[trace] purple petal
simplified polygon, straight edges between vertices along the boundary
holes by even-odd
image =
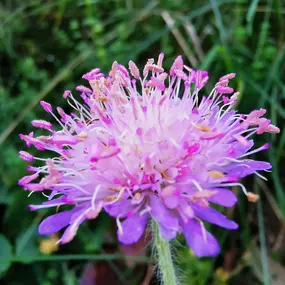
[[[49,235],[59,231],[60,230],[69,224],[72,213],[72,211],[65,211],[50,216],[45,219],[40,223],[39,228],[39,234],[45,235]]]
[[[271,164],[267,162],[263,161],[249,160],[245,163],[249,166],[257,171],[262,170],[267,170],[272,168]]]
[[[62,236],[60,240],[60,243],[63,244],[70,242],[75,236],[77,232],[78,228],[79,227],[75,224],[70,225],[66,230],[65,230],[63,235]]]
[[[107,205],[105,205],[104,209],[110,216],[114,217],[118,217],[122,218],[126,217],[129,212],[131,211],[132,207],[132,206],[129,200],[122,200],[113,204]]]
[[[69,227],[65,230],[60,240],[62,244],[68,243],[69,242],[74,238],[81,223],[82,223],[88,218],[88,214],[92,213],[92,211],[87,207],[87,203],[85,203],[80,205],[79,205],[74,208],[70,211],[72,213],[70,219],[69,223],[70,223]]]
[[[117,233],[119,241],[124,244],[127,245],[135,243],[140,239],[144,232],[149,215],[145,214],[141,216],[138,214],[136,214],[122,222],[121,227],[122,225],[122,232],[118,229]]]
[[[237,197],[236,196],[232,191],[225,189],[213,189],[213,191],[217,191],[217,194],[208,198],[208,201],[212,203],[218,204],[225,207],[230,207],[234,206],[237,201]]]
[[[160,224],[159,226],[161,235],[165,238],[165,239],[170,240],[176,237],[177,233],[177,231],[171,230],[166,228]]]
[[[210,207],[201,207],[193,203],[192,202],[192,207],[196,216],[201,219],[213,224],[229,229],[236,229],[238,228],[238,224],[237,224],[233,221],[230,220],[225,216],[216,210]]]
[[[165,207],[160,199],[156,196],[152,195],[150,199],[151,214],[156,221],[163,226],[168,229],[176,230],[176,232],[179,228],[179,224],[178,219],[176,216],[172,215],[170,211]]]
[[[249,151],[254,145],[254,141],[253,140],[249,140],[248,143],[248,145],[243,145],[238,142],[233,142],[232,145],[234,149],[234,157],[238,157]],[[237,133],[241,132],[239,131],[241,130],[237,130]]]
[[[203,235],[202,226],[201,224],[193,219],[190,219],[187,224],[182,222],[182,225],[183,233],[187,242],[188,246],[192,249],[194,253],[197,257],[210,256],[215,256],[220,252],[220,248],[218,243],[214,236],[205,229],[205,235]]]
[[[173,209],[177,207],[179,203],[179,197],[172,195],[170,196],[163,197],[164,202],[166,206],[170,209]]]
[[[40,205],[29,205],[29,209],[32,211],[44,208],[55,207],[62,205],[70,204],[74,204],[76,202],[70,198],[66,196],[62,196],[58,198],[57,198],[44,202]]]
[[[88,209],[90,209],[88,203],[84,203],[76,206],[72,209],[72,213],[69,224],[70,223],[71,224],[75,223],[79,225],[87,219]]]
[[[235,176],[242,178],[251,174],[255,172],[256,171],[263,170],[267,170],[272,168],[271,164],[267,162],[262,161],[248,160],[238,164],[234,164],[231,166],[225,168],[225,170],[228,174],[232,174]]]

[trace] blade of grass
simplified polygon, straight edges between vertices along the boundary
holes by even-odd
[[[272,194],[266,183],[262,180],[260,179],[258,179],[256,180],[261,189],[264,193],[268,202],[271,206],[274,213],[278,219],[282,226],[285,226],[285,217],[281,211],[278,205],[276,200]]]
[[[284,61],[285,51],[285,44],[284,44],[275,60],[272,65],[272,68],[270,68],[268,74],[268,78],[265,87],[268,91],[271,86],[274,79],[275,78],[279,78],[279,69],[281,65]]]
[[[272,103],[271,108],[271,118],[272,124],[277,125],[277,114],[276,109]],[[272,91],[271,97],[272,97],[273,102],[275,102],[275,104],[278,104],[277,93],[277,88],[275,85]],[[275,142],[277,138],[276,135],[272,134],[271,135],[271,141],[274,142]]]
[[[154,43],[165,35],[170,31],[168,30],[170,29],[166,28],[162,30],[154,34],[153,34],[144,41],[141,42],[133,48],[127,53],[123,62],[124,63],[126,63],[129,59],[130,58],[134,58],[138,56],[141,53],[148,48]]]
[[[274,0],[273,5],[275,11],[277,15],[277,19],[279,23],[280,28],[281,27],[283,20],[281,15],[281,11],[282,5],[280,0]],[[280,32],[282,32],[281,29]]]
[[[75,272],[71,270],[69,270],[67,264],[64,262],[62,265],[62,271],[63,273],[62,280],[64,283],[62,284],[68,285],[72,285],[76,284],[76,279]]]
[[[186,20],[188,21],[185,21],[184,27],[189,37],[193,43],[193,45],[197,55],[198,55],[199,60],[202,61],[204,60],[204,56],[205,56],[203,51],[200,39],[198,35],[197,34],[195,26],[192,24],[190,20]]]
[[[270,285],[271,283],[271,275],[269,269],[267,257],[267,251],[265,234],[264,223],[262,205],[261,198],[257,203],[257,210],[258,220],[259,234],[261,250],[262,264],[263,279],[264,285]],[[260,192],[259,187],[256,181],[257,178],[255,178],[254,189],[255,187],[255,192],[260,196]]]
[[[8,259],[4,259],[2,258],[0,259],[0,263],[12,262],[13,263],[24,263],[28,260],[30,262],[53,262],[81,260],[88,261],[96,261],[101,260],[99,261],[121,260],[131,260],[143,263],[148,263],[152,262],[152,259],[148,257],[144,256],[127,256],[120,254],[97,254],[99,255],[93,254],[69,254],[65,255],[43,255],[31,257],[29,256],[14,256]]]
[[[20,255],[24,252],[23,251],[31,240],[31,238],[33,234],[38,226],[38,222],[36,219],[31,225],[24,233],[25,234],[20,235],[16,240],[16,244],[15,251],[16,255]]]
[[[276,163],[278,166],[281,156],[284,155],[285,141],[285,129],[283,129],[281,134],[281,139],[279,136],[279,144],[277,148],[276,155]]]
[[[200,66],[200,69],[205,70],[209,69],[209,68],[216,58],[217,57],[220,45],[221,44],[215,44],[206,55],[203,61]]]
[[[180,16],[179,19],[176,20],[173,26],[173,28],[177,28],[181,26],[182,25],[184,25],[187,20],[192,20],[196,18],[204,16],[207,13],[212,11],[212,7],[211,4],[207,4],[203,6],[194,10],[192,10],[188,13],[185,13],[185,15],[178,15]],[[218,7],[219,7],[226,4],[241,3],[247,3],[246,0],[219,0],[221,1],[216,1],[217,8]],[[162,15],[160,14],[164,11],[162,10],[157,9],[154,13],[156,15]],[[169,30],[167,27],[166,30]]]
[[[249,229],[248,216],[246,207],[247,203],[246,198],[245,200],[244,197],[240,199],[238,204],[239,212],[241,217],[240,221],[240,225],[242,229],[241,231],[241,235],[244,247],[244,249],[246,249],[250,243],[251,239]]]
[[[37,0],[30,3],[26,3],[19,7],[14,11],[9,13],[9,17],[8,17],[2,22],[0,27],[1,29],[16,17],[19,17],[20,14],[24,14],[25,9],[29,8],[40,3],[40,0]]]
[[[161,13],[161,15],[168,27],[172,33],[176,40],[187,57],[192,66],[196,67],[198,62],[196,58],[191,50],[188,45],[186,41],[183,36],[178,29],[179,28],[174,28],[175,24],[175,23],[174,19],[170,16],[169,12],[165,11]]]
[[[264,98],[264,102],[268,102],[275,107],[279,115],[284,119],[285,119],[285,111],[280,104],[276,104],[273,99],[269,96],[268,92],[263,89],[265,88],[263,88],[252,80],[251,80],[247,74],[243,73],[242,69],[241,71],[240,69],[239,73],[243,78],[244,81],[248,83],[251,87],[257,91],[260,96]]]
[[[194,19],[202,16],[211,11],[212,11],[212,8],[210,4],[207,4],[195,10],[191,10],[191,12],[185,14],[185,16],[180,16],[180,19],[176,19],[178,20],[174,22],[173,28],[177,28],[185,24],[185,21]],[[219,0],[221,1],[216,1],[218,7],[225,4],[232,4],[237,2],[240,3],[247,3],[246,0]],[[169,29],[167,26],[166,28],[160,31],[159,34],[164,35],[167,33],[168,33]],[[161,16],[162,10],[156,9],[153,14]]]
[[[228,72],[232,72],[233,68],[232,58],[230,50],[226,39],[226,35],[227,33],[223,23],[222,16],[220,12],[218,4],[216,0],[210,0],[211,5],[217,24],[219,32],[220,41],[222,45],[221,50],[221,55],[223,56]]]
[[[0,138],[0,145],[3,143],[12,132],[25,117],[38,103],[41,100],[55,88],[68,74],[70,72],[79,65],[83,62],[91,55],[93,51],[90,49],[88,49],[77,57],[70,63],[59,72],[50,82],[39,94],[37,98],[36,98],[27,105],[18,116],[16,119],[11,122],[1,135]]]
[[[248,10],[246,17],[247,23],[248,21],[247,29],[249,34],[253,33],[252,32],[252,25],[254,20],[256,9],[258,5],[259,0],[253,0]]]
[[[114,260],[107,260],[106,262],[108,263],[110,267],[118,277],[120,281],[122,281],[124,283],[128,282],[127,281],[125,276],[121,271],[119,267],[112,261]],[[102,253],[105,254],[105,251],[102,250]]]
[[[195,18],[199,17],[213,10],[211,4],[207,4],[197,9],[193,10],[192,10],[181,19],[185,18],[185,20],[187,19],[191,20]],[[215,1],[217,6],[218,7],[219,7],[225,4],[242,3],[247,3],[247,1],[245,0],[222,0],[218,1]]]
[[[261,25],[261,29],[258,41],[256,53],[254,59],[255,62],[259,61],[263,48],[268,37],[268,33],[270,26],[270,21],[269,23],[272,6],[273,2],[272,0],[268,0],[267,11],[266,9],[264,20],[262,24]]]
[[[55,76],[53,80],[42,90],[37,98],[24,108],[24,109],[19,115],[5,130],[0,136],[0,146],[4,142],[11,133],[23,119],[29,111],[35,107],[39,101],[43,99],[57,84],[65,78],[68,73],[79,65],[87,59],[92,53],[92,49],[89,49],[82,53],[63,69],[59,74]],[[165,29],[153,35],[150,39],[148,39],[141,44],[133,54],[138,54],[149,46],[169,31]],[[104,41],[106,44],[112,40],[116,37],[116,30],[109,34],[105,36]],[[142,10],[144,11],[143,17],[147,16],[146,15],[146,11]],[[143,19],[140,16],[139,20]]]
[[[269,154],[270,160],[272,164],[274,171],[272,171],[272,175],[273,181],[276,191],[276,199],[281,211],[285,216],[285,192],[281,180],[280,182],[279,172],[279,168],[276,160],[276,156],[274,152],[273,153],[273,148],[269,148]]]
[[[282,91],[281,98],[281,99],[285,99],[285,88],[284,84],[279,77],[277,78],[275,78],[274,82],[276,83],[281,90]]]
[[[155,8],[159,3],[158,1],[151,1],[144,7],[140,10],[135,10],[137,11],[134,16],[133,14],[135,13],[132,11],[131,10],[132,16],[129,15],[131,19],[129,23],[129,27],[130,27],[128,34],[129,37],[131,35],[132,27],[145,20],[152,14]],[[126,14],[125,17],[127,16]]]
[[[138,12],[134,20],[132,21],[135,22],[140,22],[144,20],[145,20],[146,16],[147,18],[159,3],[159,1],[155,0],[157,1],[151,1],[148,3],[147,3],[145,7]]]
[[[279,44],[283,43],[284,41],[284,31],[283,27],[284,23],[284,17],[282,15],[282,5],[281,0],[274,0],[273,7],[277,15],[276,19],[278,32],[279,37],[278,38]]]
[[[211,6],[213,10],[217,23],[218,28],[220,33],[219,32],[220,38],[220,40],[222,44],[226,45],[226,32],[223,23],[222,17],[220,12],[219,7],[216,0],[210,0]]]

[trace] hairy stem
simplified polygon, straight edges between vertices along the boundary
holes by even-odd
[[[158,267],[159,276],[161,280],[163,285],[178,285],[179,283],[175,274],[175,270],[174,265],[172,259],[171,251],[169,241],[168,241],[163,237],[162,237],[160,233],[158,224],[153,220],[152,222],[153,244],[154,253],[159,269]]]

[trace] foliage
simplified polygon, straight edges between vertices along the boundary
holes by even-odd
[[[116,243],[114,223],[105,215],[82,226],[76,239],[68,245],[60,247],[59,251],[49,256],[40,252],[40,246],[45,237],[38,236],[36,227],[45,213],[41,211],[37,213],[29,212],[27,205],[41,201],[44,197],[34,194],[28,199],[26,193],[18,187],[17,180],[25,174],[26,163],[19,159],[17,153],[24,146],[16,134],[31,132],[30,121],[35,118],[42,118],[46,116],[37,103],[43,98],[56,105],[66,106],[61,95],[65,89],[72,89],[83,82],[80,75],[97,66],[106,72],[114,59],[125,65],[130,58],[142,65],[148,57],[157,57],[162,50],[166,56],[166,62],[170,63],[177,54],[182,54],[189,64],[208,70],[213,84],[221,75],[232,72],[238,73],[234,83],[242,96],[238,107],[243,113],[255,108],[265,108],[269,110],[268,116],[282,129],[279,136],[269,136],[262,140],[270,141],[269,159],[274,167],[272,174],[266,174],[269,180],[266,184],[259,179],[246,181],[247,188],[260,193],[262,205],[248,204],[241,194],[239,207],[228,212],[240,225],[240,230],[228,233],[215,227],[215,234],[223,244],[223,253],[216,259],[197,259],[183,247],[185,241],[179,240],[177,261],[181,266],[185,284],[268,284],[285,272],[282,266],[285,260],[284,239],[285,204],[284,177],[283,173],[285,136],[284,123],[285,116],[284,59],[285,55],[284,2],[279,0],[250,1],[240,0],[178,1],[124,0],[83,0],[79,1],[65,0],[42,1],[38,0],[5,0],[0,3],[0,49],[1,53],[0,102],[0,157],[1,165],[0,204],[2,233],[0,237],[0,272],[1,284],[77,284],[84,271],[87,260],[106,258],[106,253],[131,253]],[[109,271],[113,272],[118,282],[99,284],[140,284],[146,273],[146,266],[142,264],[133,267],[128,263],[111,260],[106,261]],[[273,259],[281,268],[277,273],[268,266]],[[96,262],[96,272],[102,270],[101,262]],[[144,268],[137,274],[132,274],[138,266]],[[263,153],[257,159],[268,159]],[[133,248],[134,255],[142,255]],[[260,145],[265,141],[259,140]]]

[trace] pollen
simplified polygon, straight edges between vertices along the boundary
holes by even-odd
[[[40,240],[40,246],[39,244],[40,252],[43,254],[48,255],[52,253],[57,251],[59,249],[59,245],[57,243],[58,239],[57,235],[53,235],[48,238],[49,239],[44,239]]]
[[[119,200],[122,198],[115,195],[112,196],[108,196],[104,198],[104,201],[109,202],[116,201],[114,200]]]
[[[172,179],[166,175],[167,174],[163,171],[164,172],[161,172],[162,177],[166,179],[167,180],[171,181]]]
[[[142,195],[140,192],[136,192],[134,196],[135,200],[140,200]]]
[[[226,176],[221,172],[216,170],[212,170],[208,172],[208,173],[211,178],[218,179],[224,178]]]
[[[92,119],[87,121],[86,124],[89,125],[96,121],[99,121],[99,118],[94,118]]]
[[[115,188],[111,187],[107,189],[113,192],[119,192],[122,190],[118,188],[113,187]]]
[[[258,201],[260,197],[259,195],[251,192],[248,192],[247,194],[247,198],[249,202],[253,202],[254,203]]]
[[[108,102],[108,99],[104,97],[99,97],[99,100],[104,103]]]
[[[198,124],[194,125],[195,128],[203,132],[210,132],[211,131],[210,127],[202,124]]]
[[[208,200],[205,200],[217,194],[218,192],[214,190],[205,190],[202,192],[197,192],[191,197],[191,201],[194,202],[199,203],[197,202],[206,201]]]
[[[86,132],[81,132],[81,133],[77,135],[78,140],[79,139],[82,139],[83,140],[87,138],[88,136]]]

